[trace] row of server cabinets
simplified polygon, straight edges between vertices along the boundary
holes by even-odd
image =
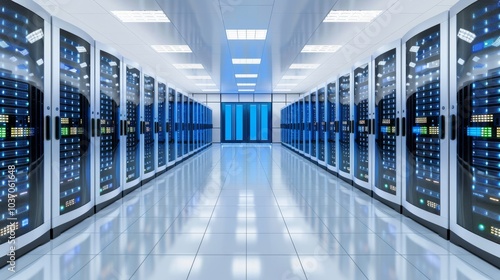
[[[163,172],[175,164],[211,144],[212,113],[209,108],[195,101],[158,78],[154,74],[123,58],[113,50],[96,42],[84,32],[49,15],[29,0],[22,5],[4,0],[0,5],[0,171],[0,247],[3,265],[13,245],[17,256],[48,240]]]
[[[326,168],[337,176],[454,242],[500,267],[500,151],[500,2],[495,0],[476,1],[466,0],[458,3],[450,11],[428,20],[410,31],[401,40],[375,51],[371,58],[358,64],[284,108],[281,113],[283,144]]]

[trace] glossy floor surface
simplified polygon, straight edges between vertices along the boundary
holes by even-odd
[[[484,279],[498,279],[500,271],[416,223],[357,190],[280,145],[215,145],[175,167],[170,171],[82,222],[55,239],[17,260],[17,273],[12,273],[3,268],[0,272],[0,279],[146,279],[278,279]]]

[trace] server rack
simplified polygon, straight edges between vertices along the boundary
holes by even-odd
[[[175,126],[176,134],[175,138],[176,142],[176,161],[178,162],[182,160],[184,158],[183,153],[184,149],[183,148],[183,132],[182,128],[183,118],[183,94],[179,92],[177,92],[175,106],[176,106],[175,113]]]
[[[99,43],[96,43],[96,53],[95,58],[96,72],[96,86],[95,95],[93,99],[95,103],[94,108],[96,119],[95,155],[94,159],[95,169],[95,179],[94,183],[95,195],[95,210],[96,212],[121,197],[122,193],[123,176],[122,171],[122,151],[125,147],[126,139],[120,128],[121,120],[123,113],[123,107],[121,101],[121,93],[122,89],[121,80],[121,56],[114,50]]]
[[[377,50],[373,55],[372,64],[373,78],[374,82],[373,87],[373,93],[375,100],[375,130],[374,145],[373,196],[388,205],[397,211],[401,213],[401,178],[402,166],[401,162],[402,146],[400,121],[401,119],[401,103],[402,95],[398,93],[401,86],[401,41],[398,40]]]
[[[157,85],[154,76],[147,74],[143,71],[142,79],[141,102],[141,157],[141,186],[155,177],[155,160],[157,152],[157,139],[154,128],[154,125],[157,120],[156,115],[156,107]]]
[[[4,266],[10,259],[10,247],[14,245],[16,258],[39,245],[48,241],[50,237],[50,188],[51,182],[50,171],[52,164],[50,149],[50,102],[51,80],[45,76],[50,73],[50,40],[51,36],[50,17],[42,8],[30,1],[20,1],[23,6],[10,1],[3,1],[0,5],[0,14],[2,19],[0,33],[0,45],[2,54],[0,62],[3,66],[0,70],[0,97],[2,114],[0,116],[0,134],[1,172],[2,176],[0,198],[0,260]],[[15,209],[9,205],[11,196],[15,194]],[[15,233],[15,244],[8,243],[11,233]]]
[[[321,165],[326,167],[327,163],[326,162],[326,133],[327,129],[326,110],[326,91],[324,85],[318,89],[317,104],[318,110],[317,115],[318,113],[318,152],[317,150],[318,158],[318,163]]]
[[[311,104],[312,104],[311,99],[311,93],[308,94],[308,95],[304,97],[304,130],[303,128],[304,134],[304,153],[305,157],[310,158],[311,158],[311,140],[312,136],[311,135],[312,131]]]
[[[327,169],[335,175],[338,175],[338,165],[337,161],[339,152],[338,151],[338,146],[339,126],[337,104],[339,104],[337,91],[338,93],[336,77],[333,81],[329,82],[326,87],[327,100],[326,111],[327,121],[328,125],[327,134],[327,146],[326,150],[327,164]]]
[[[304,130],[305,126],[304,119],[304,98],[302,98],[297,101],[299,121],[298,128],[299,141],[298,142],[298,149],[299,153],[303,155],[304,153]]]
[[[352,148],[353,166],[353,183],[357,188],[371,196],[372,194],[372,189],[371,187],[373,174],[371,174],[372,166],[373,148],[371,139],[373,138],[372,133],[372,127],[373,105],[371,90],[371,62],[363,61],[353,67],[352,73],[353,85],[353,102],[351,107],[353,115],[353,133],[354,139]]]
[[[190,98],[188,98],[188,120],[187,125],[188,139],[188,153],[191,154],[194,152],[194,127],[195,123],[194,118],[194,109],[195,107],[194,100]]]
[[[65,230],[94,213],[94,164],[94,150],[96,135],[96,126],[94,110],[91,99],[94,95],[94,42],[90,36],[78,28],[56,18],[52,18],[52,60],[53,64],[52,79],[52,115],[54,119],[54,130],[52,144],[52,178],[53,182],[52,201],[52,236],[55,237]]]
[[[194,135],[193,139],[194,143],[194,150],[197,151],[200,147],[200,141],[199,143],[200,137],[200,119],[201,115],[200,111],[201,105],[197,102],[195,100],[194,105],[194,116],[193,120],[194,124]]]
[[[126,136],[126,149],[124,157],[126,164],[124,169],[125,177],[124,176],[125,182],[123,193],[125,195],[140,186],[141,180],[141,153],[141,123],[140,119],[141,109],[141,81],[142,71],[138,64],[129,61],[124,58],[122,70],[123,76],[124,93],[125,97],[122,98],[126,112],[125,132]]]
[[[310,145],[309,156],[313,161],[317,161],[317,149],[318,131],[317,127],[318,125],[318,110],[317,105],[318,107],[317,96],[317,91],[315,90],[310,94],[309,98],[310,106],[310,127],[309,125]]]
[[[298,100],[293,103],[294,111],[294,125],[293,132],[294,142],[293,147],[296,152],[299,152],[300,141],[301,137],[300,136],[300,127],[301,123],[300,122],[301,118],[300,113],[300,108]]]
[[[450,72],[451,127],[450,148],[450,186],[451,190],[450,203],[450,219],[451,241],[467,249],[500,268],[500,197],[499,164],[500,130],[499,126],[500,116],[499,96],[500,80],[499,54],[498,50],[500,33],[498,28],[500,8],[497,1],[488,0],[482,1],[465,0],[458,3],[451,9],[450,32],[451,65]]]
[[[189,153],[189,143],[190,139],[189,134],[189,127],[188,127],[190,122],[189,115],[189,97],[185,95],[183,95],[183,101],[182,106],[183,110],[182,115],[182,123],[183,145],[183,156],[184,158],[188,157]]]
[[[402,165],[407,167],[403,170],[403,213],[447,238],[449,234],[449,217],[448,162],[448,139],[445,126],[448,109],[448,53],[448,11],[423,23],[407,33],[403,39],[403,63],[402,76],[404,80],[402,92],[406,92],[403,110],[403,117],[405,126],[403,138],[405,144],[404,148]]]
[[[351,74],[349,73],[338,78],[338,92],[339,96],[338,99],[339,121],[341,128],[339,131],[339,149],[338,147],[339,154],[338,165],[339,163],[338,173],[339,177],[350,184],[352,184],[352,175],[351,171],[352,161],[351,151],[352,147],[353,137],[352,133],[353,129],[353,117],[351,105],[353,103],[351,95],[352,81]]]
[[[156,115],[157,122],[155,124],[155,131],[157,140],[157,154],[155,168],[155,173],[158,175],[166,171],[168,159],[168,142],[166,126],[167,126],[168,102],[167,86],[166,82],[159,78],[157,78],[157,91],[158,93],[156,97],[157,110]]]
[[[212,132],[213,124],[213,118],[212,111],[211,109],[207,107],[207,121],[208,119],[207,126],[207,130],[208,134],[207,139],[207,143],[205,144],[210,145],[212,142],[212,136],[213,130]]]
[[[167,118],[168,116],[166,128],[168,141],[168,164],[167,162],[168,167],[173,166],[176,160],[176,141],[175,139],[176,135],[175,124],[175,120],[176,104],[175,106],[176,93],[175,89],[169,85],[168,90],[168,101]]]

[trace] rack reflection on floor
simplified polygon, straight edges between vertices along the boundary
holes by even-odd
[[[5,266],[0,272],[0,279],[333,279],[376,279],[404,278],[409,279],[493,279],[498,277],[498,270],[465,250],[448,242],[429,230],[333,176],[323,169],[279,145],[221,145],[217,144],[194,156],[58,236],[17,260],[16,274],[9,272]]]

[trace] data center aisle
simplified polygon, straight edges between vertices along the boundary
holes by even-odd
[[[306,160],[279,145],[213,145],[212,147],[188,160],[117,202],[18,260],[17,272],[13,274],[4,268],[0,272],[0,279],[157,279],[393,279],[497,279],[499,271],[466,251],[456,246],[339,180]]]

